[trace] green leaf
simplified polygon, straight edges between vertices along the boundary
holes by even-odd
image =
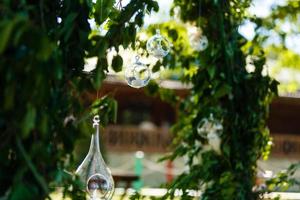
[[[155,62],[157,63],[153,66],[152,71],[153,72],[158,72],[160,69],[162,65],[161,62],[157,61],[159,62]]]
[[[107,95],[102,97],[99,99],[97,99],[92,103],[91,108],[91,115],[100,114],[100,121],[102,125],[106,126],[109,122],[113,122],[116,123],[117,119],[117,114],[118,106],[117,101]]]
[[[10,36],[12,35],[12,31],[14,26],[14,21],[12,20],[3,20],[0,24],[0,54],[5,50],[7,45],[10,40]]]
[[[176,41],[178,38],[178,34],[176,30],[174,29],[172,29],[168,31],[168,35],[174,40],[172,41]]]
[[[97,90],[102,86],[102,83],[106,76],[105,71],[107,71],[108,65],[107,60],[108,59],[104,58],[99,59],[98,57],[98,61],[96,66],[96,70],[94,72],[92,82],[93,87]]]
[[[149,1],[149,6],[147,6],[147,11],[150,13],[153,8],[153,11],[158,12],[159,8],[159,5],[157,1]]]
[[[144,15],[143,12],[139,12],[136,16],[135,18],[135,22],[138,26],[142,26],[143,24],[143,19]]]
[[[4,110],[9,110],[13,109],[14,104],[15,102],[14,97],[15,99],[15,89],[14,85],[7,85],[5,89],[4,90],[4,102],[3,106]]]
[[[159,88],[158,84],[154,81],[150,81],[145,89],[146,94],[150,96],[154,96],[158,94],[159,90]]]
[[[210,68],[209,66],[207,70],[210,78],[210,79],[214,78],[216,70],[215,66],[210,66]]]
[[[96,72],[95,70],[92,81],[93,86],[97,91],[102,85],[102,83],[105,77],[105,73],[100,69],[102,68],[96,68]]]
[[[224,96],[230,93],[232,88],[228,85],[226,84],[224,85],[223,85],[216,90],[215,95],[214,93],[215,98],[219,98]]]
[[[63,28],[61,29],[61,33],[64,37],[64,40],[65,42],[68,41],[71,35],[74,30],[74,26],[75,24],[74,22],[76,18],[78,15],[78,13],[72,12],[73,13],[69,13],[69,14],[65,19],[64,21],[63,19]]]
[[[22,136],[23,138],[27,138],[28,137],[31,130],[35,127],[36,113],[36,108],[32,106],[34,105],[28,104],[27,107],[27,112],[23,120],[22,127]]]
[[[32,192],[28,186],[22,183],[18,183],[13,189],[13,190],[11,194],[12,194],[10,198],[10,200],[18,200],[31,199],[35,199],[33,198],[33,194]]]
[[[40,120],[39,125],[38,123],[39,127],[39,131],[40,131],[42,135],[47,135],[48,127],[48,120],[47,115],[43,115]]]
[[[115,0],[97,0],[94,7],[95,11],[94,14],[96,23],[99,25],[100,25],[106,20],[110,13],[114,4],[115,4]]]
[[[224,144],[223,147],[223,149],[222,149],[225,156],[230,157],[230,146],[226,144]]]
[[[116,55],[116,57],[115,55],[112,61],[112,67],[115,72],[120,72],[122,69],[123,64],[123,60],[121,56],[120,55]]]
[[[18,24],[18,28],[15,32],[15,35],[13,39],[13,43],[12,41],[13,45],[17,46],[15,45],[18,45],[21,41],[22,37],[25,32],[29,30],[27,29],[31,29],[29,25],[29,23],[20,23]]]
[[[39,45],[38,50],[36,54],[37,58],[40,60],[44,61],[48,60],[51,54],[53,49],[53,45],[50,42],[47,37],[41,37],[39,41]]]
[[[98,52],[98,57],[101,57],[102,58],[105,54],[108,47],[108,43],[104,40],[99,40],[99,42],[97,44],[97,48],[96,48]]]

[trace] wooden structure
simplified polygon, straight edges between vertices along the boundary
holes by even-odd
[[[172,124],[176,121],[176,110],[166,103],[161,101],[159,98],[151,97],[145,94],[143,89],[135,89],[128,86],[122,81],[119,81],[110,76],[100,91],[101,96],[110,93],[117,100],[119,105],[118,114],[118,124],[110,126],[106,128],[104,141],[106,146],[112,151],[116,151],[120,152],[141,150],[147,152],[165,152],[171,150],[168,148],[171,141],[171,136],[163,127],[163,123]],[[284,97],[282,96],[275,99],[270,108],[270,117],[268,121],[268,125],[270,129],[274,145],[271,156],[280,157],[284,157],[300,159],[300,98],[294,97]],[[164,86],[175,90],[177,94],[184,97],[188,94],[189,90],[176,82],[170,82],[162,83]],[[142,129],[139,124],[145,120],[153,123],[156,128],[148,129]],[[90,98],[95,98],[95,95],[90,94]]]
[[[268,125],[270,129],[273,140],[274,145],[272,151],[272,156],[276,157],[280,157],[300,159],[300,98],[298,97],[281,96],[273,101],[270,107],[270,116],[268,121]]]
[[[151,97],[145,94],[143,89],[136,89],[130,87],[122,81],[119,81],[113,78],[108,78],[105,82],[99,93],[101,95],[111,94],[118,102],[118,119],[117,124],[127,124],[136,125],[140,122],[144,120],[148,120],[152,122],[157,126],[161,126],[163,122],[175,123],[176,117],[176,111],[172,106],[156,97]],[[177,81],[170,81],[164,84],[173,87],[177,94],[181,96],[185,96],[188,92],[187,88],[182,87],[180,88]],[[135,115],[131,121],[128,121],[128,115],[127,111],[130,110],[134,116]],[[91,97],[95,99],[95,96]]]
[[[171,150],[169,147],[171,143],[171,134],[165,130],[158,128],[154,130],[144,130],[136,126],[131,126],[113,125],[109,126],[105,129],[104,138],[104,143],[106,147],[110,149],[110,151],[125,152],[129,152],[141,150],[141,151],[153,153],[161,153],[166,152]]]
[[[139,180],[140,177],[136,175],[132,174],[113,174],[113,177],[116,188],[117,186],[118,188],[121,183],[125,183],[125,184],[124,188],[127,189],[131,187],[133,182]]]

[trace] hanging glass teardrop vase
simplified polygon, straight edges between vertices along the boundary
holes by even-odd
[[[106,165],[103,159],[100,151],[99,140],[99,124],[100,120],[98,115],[96,115],[93,120],[93,127],[96,129],[94,134],[92,135],[91,142],[88,154],[78,168],[77,167],[76,173],[80,178],[80,179],[84,184],[86,190],[90,196],[90,200],[111,200],[114,190],[114,182],[110,170]]]

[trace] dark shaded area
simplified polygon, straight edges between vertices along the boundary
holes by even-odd
[[[289,97],[277,97],[272,103],[270,107],[270,116],[268,121],[268,125],[270,129],[271,133],[286,134],[300,134],[300,100],[299,98]]]

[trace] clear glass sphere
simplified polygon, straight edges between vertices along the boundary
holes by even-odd
[[[110,198],[112,191],[113,191],[112,186],[110,183],[103,175],[99,174],[93,174],[87,181],[87,190],[90,195],[92,199],[108,199],[109,196]]]
[[[220,135],[223,129],[222,123],[218,120],[213,117],[211,114],[209,118],[205,118],[201,120],[198,124],[197,129],[198,134],[202,137],[208,139],[212,139],[216,137],[218,135]]]
[[[156,34],[150,38],[147,42],[146,46],[148,53],[159,59],[160,58],[164,57],[169,53],[170,49],[170,43],[166,38],[161,35],[159,30],[156,30]]]
[[[210,132],[213,127],[213,123],[206,118],[203,119],[199,122],[197,127],[197,131],[200,135],[201,137],[206,138],[207,136]]]
[[[193,35],[190,38],[190,44],[192,48],[196,51],[204,51],[208,46],[208,40],[206,36],[205,35],[201,35],[200,37]]]
[[[208,46],[208,40],[206,36],[204,35],[203,34],[201,29],[196,27],[192,27],[194,28],[190,28],[188,31],[189,40],[191,48],[195,50],[196,51],[204,51]]]
[[[139,61],[139,56],[137,56],[135,62],[125,70],[125,78],[127,82],[128,85],[135,88],[140,88],[146,86],[149,82],[151,78],[151,70],[144,64]]]

